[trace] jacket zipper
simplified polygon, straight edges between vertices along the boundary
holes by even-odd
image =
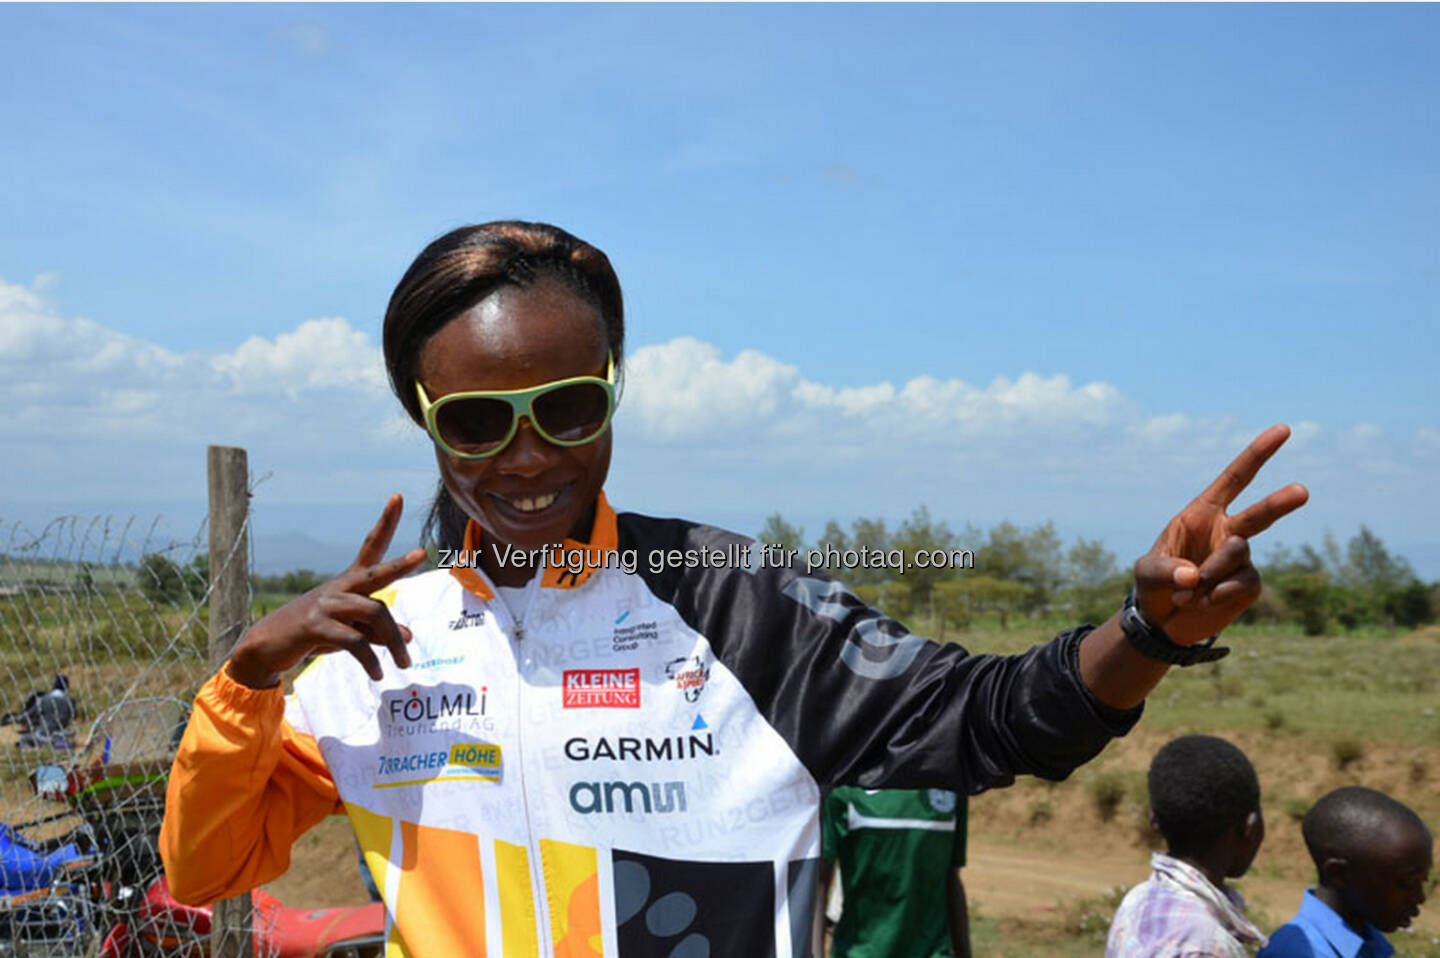
[[[529,794],[525,781],[526,748],[523,741],[526,709],[527,673],[534,667],[528,647],[524,642],[525,622],[541,597],[540,586],[543,570],[539,570],[526,585],[525,609],[522,615],[516,618],[497,591],[498,605],[502,607],[511,629],[509,635],[517,667],[517,677],[515,730],[520,793],[524,815],[524,832],[530,868],[530,878],[537,931],[538,955],[543,956],[553,954],[553,945],[550,941],[550,931],[548,899],[544,896],[543,863],[537,837],[533,828]]]

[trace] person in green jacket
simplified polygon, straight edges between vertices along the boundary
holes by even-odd
[[[833,958],[866,958],[954,956],[967,958],[971,955],[965,892],[960,873],[966,854],[966,799],[943,789],[871,790],[855,787],[837,787],[830,792],[823,806],[821,898],[830,881],[835,863],[839,865],[844,905],[833,935]]]

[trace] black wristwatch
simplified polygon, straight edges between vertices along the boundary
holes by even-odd
[[[1120,624],[1125,637],[1133,647],[1143,655],[1168,665],[1188,666],[1220,660],[1230,653],[1230,647],[1215,646],[1218,635],[1212,636],[1204,642],[1189,646],[1179,645],[1170,640],[1161,629],[1153,626],[1144,619],[1137,606],[1135,590],[1132,586],[1121,612]]]

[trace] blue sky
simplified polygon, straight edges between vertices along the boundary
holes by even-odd
[[[1254,433],[1275,420],[1298,424],[1297,438],[1262,477],[1265,491],[1294,478],[1311,485],[1315,501],[1273,536],[1293,544],[1370,525],[1429,577],[1440,576],[1440,518],[1433,504],[1440,454],[1434,366],[1440,354],[1440,122],[1440,11],[1431,5],[1279,6],[6,6],[0,9],[0,387],[12,412],[0,430],[0,513],[32,521],[60,510],[160,510],[182,522],[203,496],[203,444],[244,444],[267,481],[257,495],[257,529],[348,543],[392,487],[416,496],[434,479],[428,447],[399,420],[379,378],[377,324],[392,285],[424,242],[452,226],[506,216],[554,221],[607,250],[626,288],[633,365],[610,490],[620,507],[694,516],[752,532],[775,509],[817,532],[827,517],[903,516],[922,503],[953,524],[1055,519],[1065,537],[1098,536],[1130,556]]]

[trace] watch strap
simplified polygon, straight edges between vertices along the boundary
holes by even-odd
[[[1144,656],[1166,664],[1186,667],[1201,663],[1214,662],[1227,656],[1231,650],[1228,646],[1215,646],[1218,635],[1212,636],[1204,642],[1189,646],[1177,645],[1159,628],[1146,621],[1136,605],[1135,590],[1132,586],[1122,609],[1120,624],[1123,633],[1131,645]]]

